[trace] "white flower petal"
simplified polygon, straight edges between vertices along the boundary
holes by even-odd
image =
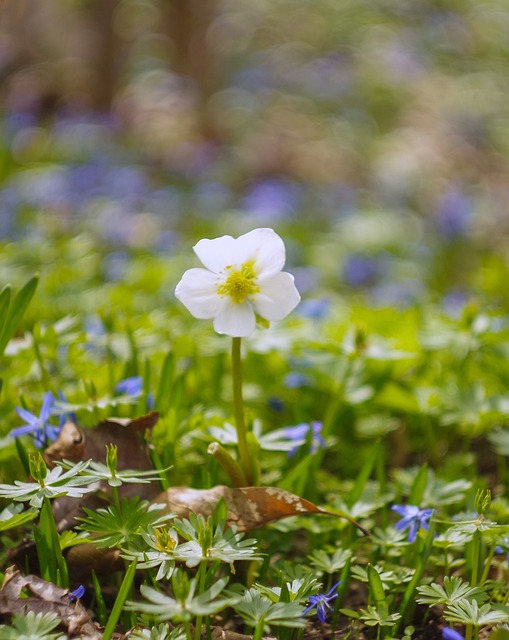
[[[242,264],[250,260],[254,260],[254,270],[257,276],[274,274],[282,270],[285,262],[285,248],[283,240],[271,228],[259,228],[240,236],[236,241],[235,254],[237,264]]]
[[[216,332],[234,337],[249,337],[254,331],[256,324],[256,317],[252,306],[247,300],[242,303],[233,303],[229,298],[224,298],[219,312],[214,319],[214,328]]]
[[[261,291],[252,298],[255,310],[260,316],[270,321],[275,321],[282,320],[296,307],[300,300],[300,295],[294,283],[294,277],[290,274],[286,272],[282,272],[257,280]]]
[[[219,311],[221,304],[221,298],[218,294],[216,285],[217,281],[217,275],[205,269],[198,268],[194,268],[185,272],[182,277],[175,290],[175,295],[187,308],[193,316],[199,319],[209,319],[214,317]]]
[[[230,236],[226,235],[221,237],[213,239],[201,239],[193,248],[196,254],[204,266],[217,274],[221,272],[227,265],[234,264],[236,253],[236,240]]]

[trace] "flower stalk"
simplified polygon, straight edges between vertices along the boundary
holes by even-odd
[[[212,442],[207,449],[208,454],[214,457],[218,463],[229,476],[234,487],[243,487],[247,486],[247,481],[244,472],[238,463],[222,445],[217,442]]]
[[[245,477],[248,486],[253,483],[253,469],[248,445],[247,434],[247,430],[245,422],[242,389],[242,371],[241,348],[241,338],[237,337],[232,337],[232,379],[233,401],[233,407],[237,437],[240,466]]]

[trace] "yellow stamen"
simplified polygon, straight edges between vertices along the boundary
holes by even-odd
[[[165,527],[155,530],[155,545],[160,551],[164,552],[168,552],[173,550],[176,546],[176,542],[171,536],[168,530]]]
[[[255,280],[256,276],[252,262],[247,262],[242,265],[240,269],[233,270],[233,266],[226,267],[228,275],[225,281],[216,288],[220,295],[229,295],[235,303],[242,303],[247,298],[260,290]]]

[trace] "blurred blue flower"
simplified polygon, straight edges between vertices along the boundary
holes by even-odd
[[[115,393],[121,394],[125,394],[136,397],[142,394],[143,388],[143,381],[141,376],[132,376],[122,380],[116,385],[114,389]]]
[[[374,257],[357,254],[351,254],[346,259],[343,265],[343,278],[348,285],[353,288],[360,288],[374,284],[382,273],[382,266],[379,260],[375,259]]]
[[[143,392],[143,380],[141,376],[132,376],[120,381],[114,388],[114,392],[118,394],[125,394],[135,398],[141,396]],[[148,392],[146,399],[146,405],[148,409],[153,409],[155,401],[152,394]]]
[[[20,417],[26,424],[11,430],[9,435],[14,438],[24,435],[31,435],[37,449],[43,448],[51,441],[56,441],[62,427],[53,425],[49,423],[54,397],[52,393],[48,392],[44,397],[39,417],[33,414],[25,409],[20,407],[16,407],[16,411]]]
[[[301,190],[298,185],[287,180],[275,178],[265,178],[251,184],[241,203],[241,207],[249,213],[256,215],[257,219],[269,221],[286,217],[295,212],[299,205],[301,196]]]
[[[284,377],[283,383],[285,387],[290,388],[298,388],[308,386],[310,382],[310,378],[305,374],[297,372],[291,372]]]
[[[395,526],[397,530],[402,531],[409,528],[408,539],[409,542],[414,542],[418,531],[421,526],[424,530],[428,530],[429,526],[429,520],[433,513],[433,509],[419,509],[419,507],[414,505],[394,505],[390,508],[403,517],[397,522]]]
[[[61,429],[67,421],[71,422],[76,423],[77,419],[76,418],[76,414],[73,412],[65,412],[55,411],[56,415],[59,415],[59,425]],[[65,395],[62,391],[58,391],[58,395],[61,403],[66,404],[67,402]]]
[[[298,448],[305,443],[309,433],[311,432],[311,454],[317,451],[319,447],[325,450],[326,446],[326,443],[321,433],[323,427],[322,423],[318,421],[315,421],[309,424],[305,423],[290,427],[286,427],[284,430],[285,437],[291,441],[295,442],[295,446],[288,452],[288,456],[292,457],[297,452]]]
[[[464,636],[454,629],[450,627],[444,627],[442,630],[442,635],[444,639],[445,640],[465,640]]]
[[[333,586],[326,594],[319,594],[310,596],[309,599],[310,604],[304,611],[302,615],[303,616],[316,607],[317,614],[319,619],[323,624],[325,622],[327,614],[327,609],[331,611],[333,610],[329,603],[338,595],[336,591],[341,581]]]
[[[509,535],[507,535],[502,538],[501,543],[501,544],[496,546],[494,550],[495,554],[506,554],[506,559],[508,567],[509,565]]]
[[[448,239],[451,239],[463,236],[469,232],[472,223],[473,203],[471,197],[458,187],[449,190],[442,195],[438,204],[437,219],[438,230]]]
[[[463,311],[468,301],[468,294],[459,290],[452,290],[444,295],[442,299],[442,308],[446,314],[453,318],[459,318]]]
[[[295,279],[295,284],[301,295],[309,292],[316,291],[319,285],[320,275],[319,270],[313,267],[293,267],[292,265],[291,271]]]
[[[283,412],[285,408],[285,404],[283,400],[280,398],[276,396],[272,396],[270,397],[269,397],[267,402],[270,409],[271,409],[276,412],[281,413]]]
[[[308,299],[302,300],[297,309],[297,313],[305,317],[317,319],[324,318],[329,312],[331,304],[329,299],[325,298],[316,298],[312,299]]]

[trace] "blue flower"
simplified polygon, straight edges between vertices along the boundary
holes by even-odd
[[[408,539],[409,542],[414,542],[418,531],[421,526],[424,530],[428,530],[429,526],[429,520],[433,513],[433,509],[419,509],[419,507],[414,505],[392,505],[392,510],[402,516],[402,519],[397,522],[395,526],[397,530],[402,531],[409,528]]]
[[[57,411],[54,412],[57,415],[59,415],[59,425],[61,429],[65,423],[69,421],[75,423],[77,422],[76,415],[74,412],[69,412],[67,413],[58,411],[59,407],[57,407]],[[66,404],[67,402],[65,395],[62,391],[58,391],[58,395],[61,403]]]
[[[73,591],[68,594],[68,598],[71,603],[73,603],[82,598],[85,593],[85,589],[83,585],[81,585]]]
[[[49,391],[44,397],[42,406],[39,417],[33,414],[25,409],[20,407],[16,407],[16,411],[20,417],[26,424],[11,430],[9,435],[14,438],[24,435],[31,435],[37,450],[47,446],[49,441],[55,441],[60,433],[61,427],[50,424],[49,420],[54,399],[53,394]]]
[[[115,387],[114,392],[119,393],[126,394],[135,397],[141,395],[142,391],[143,381],[141,376],[131,376],[119,382]]]
[[[305,423],[290,427],[284,428],[284,434],[286,438],[296,443],[295,446],[287,453],[291,458],[297,451],[297,449],[305,443],[309,433],[311,430],[311,453],[316,452],[319,447],[325,450],[326,446],[326,443],[321,433],[323,425],[320,421],[315,421],[310,424]]]
[[[445,627],[443,628],[442,629],[442,635],[444,639],[445,640],[465,640],[463,635],[462,635],[457,631],[454,629],[450,627]]]
[[[501,540],[501,544],[496,546],[494,551],[496,555],[501,554],[506,554],[506,560],[508,567],[509,565],[509,535],[507,535]]]
[[[333,586],[326,594],[319,594],[310,596],[309,599],[310,604],[304,611],[302,615],[303,616],[316,607],[316,609],[319,620],[323,623],[325,622],[327,614],[327,609],[332,611],[332,607],[330,606],[329,602],[338,596],[336,590],[341,581]]]
[[[289,372],[285,377],[283,381],[284,386],[290,389],[303,387],[308,386],[310,382],[310,378],[305,374],[298,372]]]

